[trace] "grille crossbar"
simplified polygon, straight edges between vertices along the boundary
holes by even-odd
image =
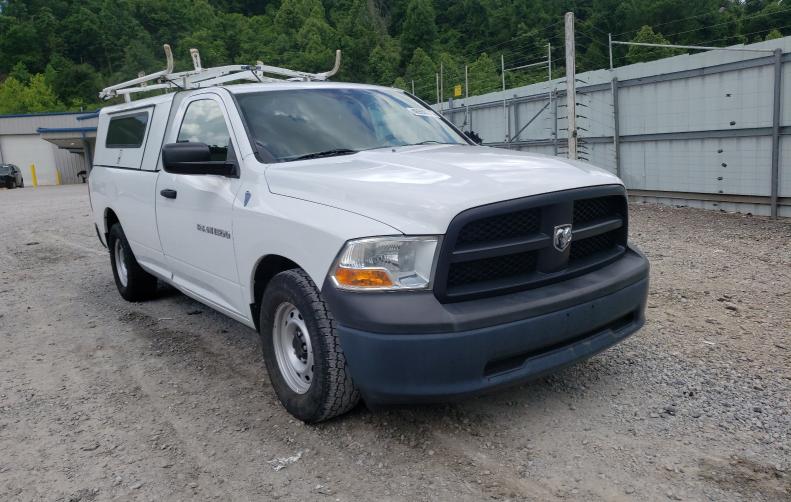
[[[612,262],[625,252],[628,225],[625,191],[620,185],[608,185],[553,193],[503,202],[471,209],[461,213],[451,222],[440,255],[435,284],[435,294],[443,303],[502,294],[537,287],[583,274]],[[555,226],[571,224],[573,237],[570,245],[561,252],[553,245]]]

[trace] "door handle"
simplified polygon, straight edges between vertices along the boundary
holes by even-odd
[[[177,191],[172,189],[164,189],[160,191],[160,195],[166,198],[172,199],[176,199],[177,197]]]

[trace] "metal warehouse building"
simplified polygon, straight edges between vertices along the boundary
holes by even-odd
[[[15,115],[0,115],[0,163],[16,164],[22,172],[26,186],[41,185],[53,185],[83,182],[89,170],[95,141],[98,112],[64,112],[58,113],[23,114]]]

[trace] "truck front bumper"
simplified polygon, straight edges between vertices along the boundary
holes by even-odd
[[[338,322],[338,332],[352,377],[369,405],[441,401],[478,393],[530,380],[591,356],[619,342],[635,332],[643,325],[648,288],[648,262],[638,250],[631,247],[623,258],[589,274],[540,288],[498,297],[441,305],[431,293],[403,293],[373,294],[342,292],[325,282],[323,293]]]

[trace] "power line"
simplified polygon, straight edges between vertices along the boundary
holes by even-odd
[[[715,15],[721,13],[718,11],[713,12],[709,12],[703,13],[685,18],[670,21],[653,25],[651,25],[652,28],[656,28],[662,26],[678,23],[711,15]],[[613,37],[629,33],[636,33],[643,27],[634,29],[614,34],[613,33]]]
[[[725,25],[731,24],[735,22],[739,22],[764,16],[772,14],[776,14],[791,11],[791,6],[790,8],[769,13],[760,13],[749,16],[742,17],[720,23],[709,25],[694,29],[668,34],[662,36],[669,37],[685,34]]]
[[[583,31],[576,29],[576,33],[581,35],[587,38],[593,42],[598,44],[606,48],[608,48],[609,47],[607,43],[602,42],[587,34]]]
[[[514,37],[510,39],[488,47],[476,53],[472,53],[463,54],[462,56],[465,60],[469,60],[471,56],[479,56],[484,53],[489,53],[493,50],[505,45],[516,40],[529,36],[534,35],[538,35],[564,22],[562,19],[558,21],[542,28],[537,31],[533,32],[533,31],[521,34]]]
[[[699,31],[731,24],[770,15],[779,14],[791,11],[791,7],[771,12],[761,12],[746,16],[736,18],[718,23],[707,25],[701,27],[668,34],[661,34],[665,37],[668,38]],[[612,35],[615,37],[628,33],[636,33],[640,29],[636,29]],[[671,22],[661,24],[652,26],[650,27],[654,29],[660,26],[673,23]],[[702,16],[693,16],[693,17],[682,19],[674,22],[679,22]]]
[[[748,33],[738,34],[728,36],[703,42],[700,43],[707,44],[713,42],[719,41],[726,40],[736,37],[746,37],[750,35],[753,35],[761,33],[769,32],[775,30],[781,31],[785,29],[791,28],[791,25],[784,25],[786,26],[768,28]]]

